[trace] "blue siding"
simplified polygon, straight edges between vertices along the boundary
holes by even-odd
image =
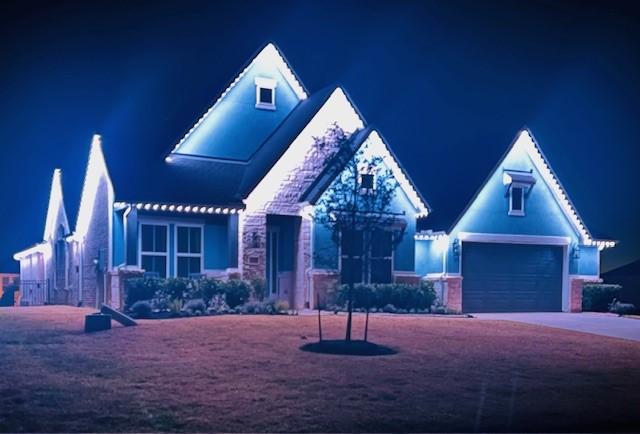
[[[599,258],[600,252],[597,247],[593,246],[581,246],[578,263],[578,272],[574,274],[587,275],[599,275]]]
[[[132,208],[128,214],[126,220],[126,265],[138,265],[138,212],[136,208]]]
[[[175,250],[176,252],[175,245],[176,242],[175,237],[175,224],[169,224],[168,242],[169,246],[169,276],[175,276],[176,274],[175,265],[176,261]]]
[[[222,222],[206,222],[204,229],[204,265],[205,269],[213,270],[218,269],[227,269],[229,262],[228,237],[228,229],[226,223]]]
[[[196,128],[178,150],[179,153],[240,160],[247,160],[287,116],[299,102],[298,97],[281,74],[276,66],[267,61],[256,61],[244,75],[209,114],[205,120]],[[258,76],[277,80],[277,86],[275,90],[275,110],[256,109],[256,89],[255,80]]]
[[[423,276],[432,273],[443,273],[443,256],[446,252],[447,246],[443,241],[423,240],[415,240],[416,272],[418,275]]]
[[[313,229],[313,249],[314,253],[313,260],[313,267],[319,269],[338,269],[338,246],[333,242],[331,230],[322,224],[314,224]]]
[[[239,234],[238,215],[236,214],[228,216],[228,267],[233,268],[238,267],[238,238]]]
[[[112,251],[113,249],[112,263],[114,267],[123,264],[125,261],[125,243],[124,222],[123,215],[124,211],[117,211],[113,213],[113,228]]]

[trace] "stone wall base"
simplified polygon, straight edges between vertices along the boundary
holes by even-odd
[[[570,299],[570,312],[577,313],[582,312],[582,295],[584,283],[584,279],[571,279],[570,284],[570,291],[569,295]]]
[[[462,277],[449,277],[445,279],[445,294],[444,298],[447,309],[454,313],[462,313]]]
[[[139,278],[143,276],[143,271],[140,269],[132,269],[120,268],[108,272],[106,286],[106,304],[117,310],[123,310],[126,299],[126,281],[133,278]]]
[[[333,289],[340,281],[340,275],[337,273],[314,273],[312,277],[313,295],[310,301],[310,308],[317,308],[317,302],[323,309],[327,304],[328,292]]]

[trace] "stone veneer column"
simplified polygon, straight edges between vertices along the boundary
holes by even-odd
[[[570,295],[569,293],[570,303],[570,312],[577,313],[582,312],[582,297],[584,282],[585,281],[581,279],[578,278],[570,280]]]
[[[143,276],[143,271],[139,269],[134,269],[120,268],[108,272],[107,276],[106,293],[107,304],[109,304],[112,308],[120,310],[124,309],[126,298],[126,281],[133,278],[139,278]]]
[[[243,217],[242,236],[242,274],[244,279],[260,278],[264,279],[266,274],[266,240],[267,230],[266,213],[262,211],[255,211],[257,212],[245,213]]]
[[[454,312],[458,313],[462,313],[462,277],[447,277],[446,280],[446,308]]]

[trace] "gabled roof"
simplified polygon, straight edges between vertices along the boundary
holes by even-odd
[[[363,146],[367,147],[372,154],[382,157],[385,164],[387,165],[416,210],[420,217],[426,217],[429,213],[431,208],[421,194],[391,149],[372,125],[354,133],[349,139],[346,145],[331,161],[309,187],[301,196],[300,200],[315,204],[330,185],[342,171],[348,162]]]
[[[298,104],[279,127],[262,143],[249,161],[242,162],[197,158],[175,158],[169,164],[162,159],[141,155],[137,161],[130,161],[131,155],[126,153],[119,153],[119,158],[107,156],[110,167],[116,167],[122,163],[121,159],[128,159],[127,163],[136,174],[132,177],[130,171],[112,171],[116,200],[130,202],[144,201],[165,203],[232,206],[243,206],[242,201],[286,150],[289,145],[304,128],[332,94],[334,87],[328,87],[316,93]]]
[[[460,214],[449,227],[448,232],[453,231],[458,223],[469,209],[492,176],[502,165],[505,159],[514,148],[518,147],[525,151],[529,157],[547,185],[548,185],[564,214],[576,230],[580,235],[584,243],[588,245],[597,245],[600,247],[612,247],[610,240],[604,240],[597,238],[589,231],[570,198],[566,190],[562,185],[558,177],[552,168],[531,131],[526,127],[519,131],[509,147],[504,153],[494,168],[490,173]]]
[[[69,234],[70,230],[64,203],[61,179],[61,169],[55,169],[53,176],[50,193],[46,220],[43,237],[43,240],[55,239],[57,230],[61,224],[64,229],[64,235]]]
[[[246,161],[252,152],[252,148],[244,149],[245,146],[257,145],[263,136],[272,132],[295,105],[308,98],[308,93],[282,54],[273,43],[268,43],[251,58],[214,103],[200,118],[174,147],[166,158],[167,163],[184,155],[190,155]],[[254,107],[255,97],[247,94],[255,94],[253,81],[249,84],[246,80],[257,74],[256,80],[260,79],[261,73],[280,75],[291,90],[278,90],[276,100],[277,110],[258,110]],[[225,132],[225,124],[235,122],[243,124],[243,118],[250,115],[254,124],[251,129],[244,128],[240,131]],[[244,141],[238,137],[238,133],[250,134]]]

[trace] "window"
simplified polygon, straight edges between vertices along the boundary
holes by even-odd
[[[202,227],[190,226],[177,226],[177,277],[188,277],[193,274],[199,274],[203,271],[201,265],[202,259]]]
[[[140,245],[141,267],[147,272],[157,273],[161,278],[167,278],[167,234],[168,230],[166,225],[159,225],[141,224],[140,237]]]
[[[370,283],[390,283],[392,280],[392,231],[377,230],[372,233],[371,248],[371,268]]]
[[[374,175],[372,174],[362,174],[361,177],[361,188],[367,190],[373,190],[374,186]]]
[[[365,270],[365,235],[362,230],[350,231],[343,231],[341,239],[341,272],[343,282],[348,282],[350,278],[357,283],[363,282],[372,283],[390,283],[392,280],[392,231],[381,230],[375,230],[368,236],[372,238],[368,244],[370,261],[370,270]]]
[[[263,109],[271,110],[275,110],[275,91],[277,84],[276,80],[273,79],[257,77],[255,80],[256,90],[256,108]]]
[[[510,190],[510,202],[509,215],[524,216],[524,192],[523,187],[512,186]]]

